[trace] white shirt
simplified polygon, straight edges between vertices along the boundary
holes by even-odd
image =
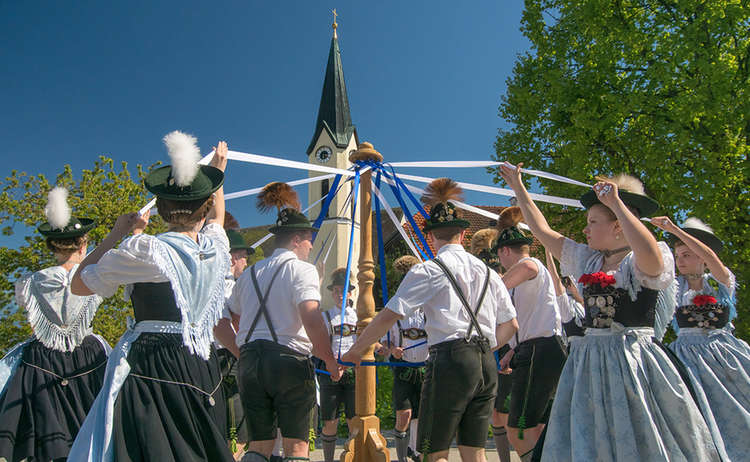
[[[428,335],[428,345],[433,345],[451,340],[464,338],[471,322],[470,318],[447,277],[435,262],[429,261],[413,266],[402,282],[393,298],[387,303],[386,308],[406,318],[421,307],[426,315],[425,329]],[[453,275],[468,301],[472,310],[476,309],[488,267],[480,260],[469,253],[460,244],[450,244],[442,247],[437,255]],[[495,271],[490,270],[490,278],[486,295],[477,317],[482,332],[493,348],[497,345],[495,334],[495,326],[513,319],[516,313],[505,285]]]
[[[339,351],[343,354],[349,350],[356,340],[356,334],[344,337],[334,333],[334,328],[341,327],[341,311],[340,307],[335,307],[326,311],[323,316],[327,323],[328,332],[331,337],[331,348],[336,357]],[[351,307],[346,307],[344,315],[344,324],[348,324],[356,327],[358,318],[355,310]]]
[[[557,297],[558,305],[560,309],[561,319],[561,323],[568,323],[574,318],[583,319],[585,316],[583,305],[576,301],[574,297],[567,293],[565,293]]]
[[[404,348],[403,356],[400,360],[411,362],[421,362],[426,361],[429,353],[429,348],[426,343],[412,348],[408,348],[428,340],[425,338],[414,340],[402,335],[399,331],[399,323],[402,330],[407,330],[411,328],[425,329],[425,316],[422,309],[418,309],[408,316],[393,325],[389,331],[390,337],[390,341],[392,346]]]
[[[263,297],[279,264],[286,262],[276,278],[266,301],[267,313],[270,317],[279,343],[305,355],[311,355],[312,345],[302,323],[298,308],[299,304],[305,301],[320,301],[319,277],[315,265],[299,260],[292,251],[278,247],[271,256],[255,264],[257,280]],[[248,268],[239,278],[228,301],[229,310],[241,316],[239,330],[237,336],[237,345],[241,347],[259,309],[259,299],[254,288],[251,275],[252,269]],[[274,341],[263,314],[261,315],[250,340],[264,339]]]
[[[520,342],[540,337],[548,337],[561,334],[561,317],[551,276],[546,268],[538,259],[531,257],[526,257],[519,260],[516,264],[529,260],[537,266],[537,275],[533,278],[523,282],[511,290],[511,296],[518,313],[517,317],[519,328],[517,335],[513,337],[509,343],[511,347],[517,346],[516,339]]]

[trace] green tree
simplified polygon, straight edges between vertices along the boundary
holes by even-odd
[[[738,335],[750,338],[750,299],[744,287],[750,279],[750,210],[748,146],[750,131],[750,7],[747,2],[723,0],[634,0],[604,1],[526,0],[520,29],[530,42],[530,52],[519,55],[498,112],[511,126],[498,132],[495,158],[565,175],[591,184],[595,175],[627,172],[642,179],[649,194],[662,204],[662,212],[680,220],[692,214],[706,221],[727,244],[722,259],[736,273],[740,286]],[[550,216],[556,214],[573,229],[582,229],[583,213],[554,206],[543,207]],[[576,197],[585,192],[578,187],[542,180],[541,187],[551,194]]]
[[[65,166],[62,172],[52,181],[43,175],[35,175],[14,171],[0,183],[0,224],[4,235],[12,236],[20,224],[21,232],[28,233],[24,238],[24,244],[17,248],[0,247],[0,343],[0,352],[4,352],[14,344],[28,337],[31,333],[25,314],[14,302],[14,283],[20,276],[55,264],[54,257],[45,246],[43,237],[34,229],[45,220],[44,211],[49,190],[56,185],[63,186],[69,190],[69,202],[75,216],[89,217],[97,220],[98,225],[90,234],[91,243],[99,242],[109,231],[115,220],[120,214],[137,210],[147,202],[147,193],[141,185],[147,171],[137,165],[138,182],[133,181],[124,161],[116,168],[112,159],[101,156],[90,170],[83,170],[78,181],[69,165]],[[132,313],[130,303],[124,300],[121,289],[115,296],[105,300],[100,307],[93,321],[93,329],[113,345],[125,330],[125,317]],[[165,230],[164,224],[158,216],[151,219],[147,232],[156,233]]]

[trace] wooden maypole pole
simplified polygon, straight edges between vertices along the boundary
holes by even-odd
[[[354,419],[354,430],[340,458],[340,462],[387,462],[390,458],[386,440],[380,432],[380,422],[375,414],[376,406],[376,369],[372,366],[360,366],[355,368],[356,417]],[[373,287],[375,276],[372,249],[372,213],[371,209],[372,197],[371,192],[372,170],[369,170],[361,175],[359,200],[360,214],[360,251],[358,271],[359,296],[357,300],[358,332],[362,332],[375,315],[375,303],[373,295]],[[358,145],[358,149],[350,155],[349,160],[353,163],[357,161],[369,161],[382,162],[383,156],[374,149],[372,143],[364,142]],[[374,346],[370,345],[363,356],[362,361],[374,361]]]

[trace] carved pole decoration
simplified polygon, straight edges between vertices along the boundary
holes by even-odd
[[[340,458],[340,462],[386,462],[390,460],[386,439],[380,433],[380,421],[375,415],[376,403],[376,368],[371,366],[360,366],[355,369],[356,381],[356,416],[354,420],[354,430]],[[359,202],[360,212],[360,253],[358,271],[359,296],[357,301],[358,331],[363,330],[375,315],[375,303],[373,295],[373,286],[375,277],[372,244],[371,170],[361,175]],[[383,156],[374,149],[372,144],[363,141],[350,156],[349,161],[371,161],[382,162]],[[366,361],[374,361],[374,346],[370,345],[362,359]]]

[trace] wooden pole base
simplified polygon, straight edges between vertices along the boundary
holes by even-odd
[[[379,419],[375,416],[368,416],[366,417],[354,417],[353,422],[354,430],[348,441],[344,444],[344,450],[340,457],[340,462],[389,462],[390,456],[386,440],[380,433]]]

